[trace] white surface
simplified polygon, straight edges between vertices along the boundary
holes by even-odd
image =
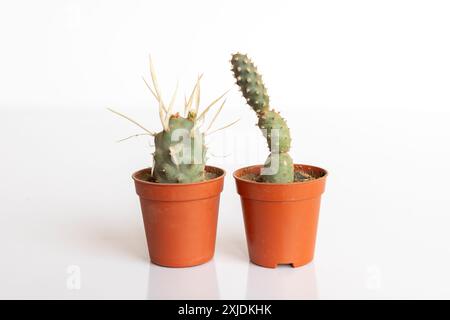
[[[277,2],[277,6],[262,2],[191,2],[73,1],[17,1],[0,3],[1,58],[0,63],[0,137],[2,148],[0,172],[0,298],[237,298],[450,298],[450,205],[448,201],[450,97],[448,93],[450,82],[449,4],[444,1],[353,1]],[[143,74],[148,77],[146,54],[152,52],[167,97],[179,76],[182,91],[187,91],[198,72],[204,72],[204,103],[233,85],[228,63],[229,54],[237,49],[251,54],[263,73],[274,105],[287,117],[293,136],[293,156],[296,162],[318,165],[331,172],[322,202],[315,263],[297,270],[285,266],[272,271],[249,264],[240,207],[231,174],[238,167],[262,162],[267,154],[264,141],[256,127],[254,114],[244,103],[234,86],[217,126],[241,117],[236,127],[218,134],[210,141],[211,164],[225,168],[228,173],[222,198],[215,259],[206,265],[188,269],[166,269],[149,264],[138,200],[130,176],[133,171],[149,165],[151,148],[144,137],[118,144],[114,140],[138,132],[132,125],[104,110],[109,105],[145,123],[150,129],[159,130],[156,107],[139,77]],[[70,289],[73,279],[80,270],[80,289]],[[242,32],[244,26],[251,26],[253,31]]]

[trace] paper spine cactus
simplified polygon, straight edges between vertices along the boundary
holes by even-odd
[[[155,147],[154,158],[153,177],[156,181],[164,183],[188,183],[197,182],[205,180],[206,147],[204,144],[204,135],[194,128],[195,122],[195,118],[188,117],[184,118],[177,114],[170,117],[167,129],[156,134],[154,138]],[[185,152],[190,153],[186,158]],[[190,141],[183,140],[188,138]],[[188,160],[183,162],[184,158]]]
[[[221,130],[234,124],[236,121],[218,129],[210,131],[211,127],[225,104],[225,99],[211,121],[205,132],[200,132],[199,128],[205,120],[205,116],[212,107],[225,96],[225,93],[213,101],[201,112],[199,112],[200,100],[200,81],[203,76],[199,76],[190,96],[188,100],[185,99],[184,110],[184,117],[177,113],[172,113],[177,93],[176,88],[169,105],[164,104],[161,94],[152,62],[150,59],[150,68],[153,87],[144,79],[145,84],[157,101],[159,105],[159,116],[164,130],[157,133],[152,132],[130,118],[116,111],[109,109],[109,110],[130,121],[145,131],[145,133],[137,134],[121,140],[122,141],[140,135],[150,135],[154,137],[154,142],[155,150],[153,154],[153,164],[150,180],[161,183],[190,183],[203,181],[208,178],[205,171],[207,149],[204,143],[205,136],[214,132]]]
[[[247,104],[251,106],[258,116],[258,125],[267,140],[268,146],[271,152],[266,161],[264,167],[265,169],[276,168],[275,171],[262,172],[259,178],[260,181],[271,183],[288,183],[294,181],[294,168],[293,161],[288,152],[289,151],[291,142],[290,131],[285,120],[281,117],[279,113],[270,108],[270,103],[268,94],[261,77],[256,67],[246,54],[237,53],[232,55],[231,63],[234,75],[243,95],[247,102]]]

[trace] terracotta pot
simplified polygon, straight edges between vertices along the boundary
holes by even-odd
[[[321,178],[310,181],[281,184],[255,182],[241,178],[249,173],[259,174],[261,165],[242,168],[234,172],[238,192],[241,198],[249,254],[251,262],[266,267],[274,268],[279,264],[289,264],[294,267],[302,266],[313,260],[321,196],[324,191],[327,172],[323,169],[317,167],[295,164],[296,171],[301,168]]]
[[[156,183],[145,181],[144,177],[149,176],[151,168],[145,169],[134,173],[132,177],[135,183],[136,191],[140,199],[149,253],[151,261],[156,264],[169,267],[187,267],[202,264],[212,259],[214,254],[219,203],[225,172],[219,168],[207,166],[205,170],[218,174],[217,178],[197,183],[179,184],[170,184]]]

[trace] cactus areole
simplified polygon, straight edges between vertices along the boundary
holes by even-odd
[[[294,181],[294,166],[293,161],[289,153],[291,142],[290,131],[285,120],[281,117],[279,113],[270,108],[270,100],[261,76],[252,61],[244,54],[237,53],[232,55],[231,63],[236,82],[240,88],[243,95],[247,102],[257,114],[258,120],[258,125],[267,141],[270,153],[257,180],[262,182],[275,183],[289,183]]]

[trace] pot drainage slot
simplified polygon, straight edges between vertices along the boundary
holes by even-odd
[[[291,267],[293,268],[297,267],[295,265],[295,263],[279,263],[275,265],[275,268],[281,267],[282,268],[287,268]]]

